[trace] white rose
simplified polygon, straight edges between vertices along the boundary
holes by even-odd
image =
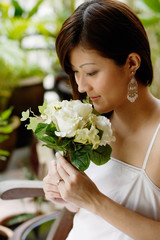
[[[88,137],[89,129],[88,128],[84,128],[82,129],[78,129],[76,132],[76,134],[74,140],[76,142],[84,144],[88,143]]]
[[[92,111],[92,105],[90,104],[85,103],[85,104],[78,100],[69,101],[65,100],[61,102],[57,101],[53,103],[48,105],[46,109],[44,111],[44,116],[45,122],[49,124],[49,123],[53,122],[56,126],[58,130],[54,133],[58,136],[63,137],[71,137],[75,136],[77,129],[82,129],[87,122],[88,118]]]
[[[55,116],[58,108],[59,110],[62,106],[62,102],[56,101],[52,103],[47,105],[46,109],[45,109],[43,114],[42,117],[45,121],[45,123],[50,124],[51,122],[55,123],[56,119]]]
[[[84,118],[82,119],[87,119],[92,112],[92,105],[88,103],[83,103],[79,100],[72,100],[74,101],[70,101],[69,103],[70,107],[74,110],[73,111],[77,112],[78,115],[82,117]]]
[[[76,131],[76,135],[74,141],[77,142],[84,144],[91,144],[93,145],[93,149],[99,148],[98,147],[100,143],[100,139],[98,134],[99,132],[99,130],[97,129],[92,125],[90,129],[87,128],[79,129]]]
[[[89,131],[89,143],[93,144],[93,149],[99,148],[98,147],[100,144],[100,139],[98,134],[99,132],[99,130],[97,129],[92,125]]]
[[[109,119],[103,116],[98,116],[94,115],[93,118],[93,122],[96,126],[99,129],[103,131],[103,133],[100,144],[101,146],[104,145],[108,144],[112,141],[115,141],[115,137],[113,136],[113,132],[111,127],[111,123]]]
[[[74,113],[69,109],[62,109],[58,111],[57,112],[56,117],[56,121],[55,123],[58,131],[55,132],[56,135],[62,137],[70,137],[68,138],[75,136],[77,130],[81,124],[79,123],[82,121],[82,117],[79,117],[74,111]],[[66,110],[68,111],[65,111]]]

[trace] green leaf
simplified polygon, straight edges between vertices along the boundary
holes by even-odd
[[[46,129],[46,134],[49,136],[53,136],[51,137],[55,136],[57,139],[58,141],[59,137],[55,135],[55,131],[57,131],[55,124],[49,124]]]
[[[64,148],[65,147],[74,139],[70,138],[62,138],[55,135],[55,131],[57,131],[55,124],[49,124],[47,128],[46,129],[46,134],[49,136],[54,137],[55,143],[58,145],[56,146],[60,146]]]
[[[19,17],[23,15],[22,14],[24,13],[24,11],[18,2],[19,1],[13,0],[12,1],[12,3],[15,8],[15,12],[14,15],[15,17]]]
[[[61,140],[57,142],[57,145],[62,147],[65,148],[67,147],[67,144],[68,146],[73,139],[71,138],[61,138]]]
[[[23,222],[33,218],[36,216],[35,214],[25,213],[21,214],[20,214],[9,219],[6,224],[8,226],[10,226]]]
[[[104,131],[100,129],[98,129],[99,131],[98,136],[99,134],[100,139],[101,139]]]
[[[79,151],[82,147],[83,145],[80,143],[76,142],[72,142],[72,148],[71,146],[72,151]]]
[[[2,133],[7,134],[12,132],[14,130],[9,126],[2,126],[4,127],[0,127],[0,133]]]
[[[5,150],[1,150],[0,148],[0,156],[9,156],[11,154],[7,151]]]
[[[19,120],[24,121],[25,121],[29,118],[30,112],[29,108],[27,111],[23,111],[22,114],[22,118]]]
[[[37,122],[37,118],[35,117],[30,117],[30,124],[28,124],[27,128],[28,130],[32,130],[35,131],[37,127],[38,123]]]
[[[36,4],[29,12],[28,16],[29,18],[35,14],[36,14],[38,10],[40,5],[42,4],[44,0],[38,0]]]
[[[106,163],[110,158],[110,157],[112,151],[112,147],[111,149],[110,145],[107,144],[106,146],[100,146],[95,150],[93,150],[88,153],[89,155],[90,160],[96,164],[97,165],[102,165]]]
[[[47,105],[47,100],[45,100],[42,106],[38,106],[38,108],[40,113],[43,114],[45,109],[46,109]]]
[[[50,148],[55,149],[59,151],[64,151],[70,143],[72,140],[72,138],[61,138],[55,135],[56,128],[54,124],[50,124],[48,125],[43,123],[39,123],[37,128],[35,132],[35,133],[40,140],[47,144],[44,144],[42,145]]]
[[[41,135],[40,140],[52,146],[54,145],[55,146],[56,146],[56,142],[54,138],[55,137],[47,136],[42,136]],[[53,148],[55,147],[51,147]]]
[[[9,135],[5,135],[7,134],[3,135],[0,135],[0,143],[1,143],[9,138]]]
[[[56,144],[58,143],[59,137],[55,135],[55,133],[56,129],[55,124],[46,124],[46,128],[44,130],[40,130],[41,132],[41,139],[43,142],[46,138],[47,142],[48,144],[49,142],[53,144],[53,143]],[[44,135],[48,135],[48,137],[46,136],[45,138]],[[39,135],[40,134],[36,135],[39,136]],[[37,134],[36,131],[35,133]],[[43,138],[42,136],[43,133]],[[42,126],[43,128],[43,125]],[[45,128],[45,125],[44,126]]]
[[[72,147],[72,151],[80,151],[84,153],[85,153],[91,150],[92,149],[92,145],[91,144],[87,144],[85,145],[81,143],[76,142],[72,142],[73,146]]]
[[[11,107],[1,113],[0,116],[0,120],[4,121],[7,120],[8,120],[12,113],[13,109],[13,107]]]
[[[160,13],[160,4],[159,0],[142,0],[151,10],[157,13]]]
[[[82,102],[84,103],[88,103],[92,105],[93,105],[93,103],[89,97],[87,95],[86,99],[83,99]]]
[[[54,149],[58,151],[64,151],[65,150],[64,147],[59,146],[55,144],[49,143],[41,145],[49,148]]]
[[[81,152],[81,150],[72,152],[70,153],[70,157],[71,163],[81,171],[85,171],[88,168],[90,164],[90,160],[87,152],[84,151],[84,148]]]
[[[46,130],[48,126],[47,124],[43,123],[38,123],[38,124],[35,130],[35,133],[39,139],[40,138],[43,137],[43,136],[46,132]]]
[[[38,139],[47,144],[43,144],[43,146],[45,146],[49,148],[55,149],[59,150],[57,148],[57,144],[59,139],[60,138],[55,135],[55,131],[56,129],[54,124],[49,124],[49,125],[45,123],[38,123],[37,127],[35,131],[36,136],[37,134]],[[59,149],[62,150],[62,148]]]
[[[157,23],[160,21],[160,17],[157,17],[145,18],[140,17],[140,18],[142,22],[145,26],[149,26]]]

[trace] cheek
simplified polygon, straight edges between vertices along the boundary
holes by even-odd
[[[99,87],[100,90],[101,88],[101,92],[109,96],[111,96],[115,97],[115,95],[121,95],[127,94],[127,89],[128,85],[127,84],[127,80],[123,72],[115,70],[104,74],[101,78],[101,83]]]
[[[96,86],[97,90],[99,90],[102,95],[108,95],[112,94],[117,91],[118,87],[116,86],[119,84],[116,80],[115,82],[115,78],[110,78],[103,76],[105,77],[101,78],[100,84]]]
[[[109,111],[111,111],[124,102],[127,98],[127,89],[126,84],[124,84],[119,80],[121,79],[115,81],[115,79],[112,80],[114,81],[107,81],[107,78],[106,81],[100,82],[102,83],[98,86],[97,84],[97,90],[98,92],[101,96],[102,97],[100,102],[94,103],[94,106],[97,111],[101,113],[111,112]]]

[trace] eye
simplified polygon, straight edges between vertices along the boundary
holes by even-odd
[[[91,72],[89,72],[85,75],[89,76],[93,76],[99,71],[95,71]]]

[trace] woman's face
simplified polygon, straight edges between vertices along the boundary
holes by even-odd
[[[117,66],[113,60],[101,56],[94,50],[86,50],[80,46],[76,46],[71,52],[70,56],[70,60],[75,77],[75,79],[78,85],[78,91],[82,93],[86,92],[87,94],[93,102],[93,104],[96,110],[101,113],[105,113],[114,110],[127,100],[127,93],[128,83],[130,79],[130,73],[128,65],[126,64],[122,67]]]

